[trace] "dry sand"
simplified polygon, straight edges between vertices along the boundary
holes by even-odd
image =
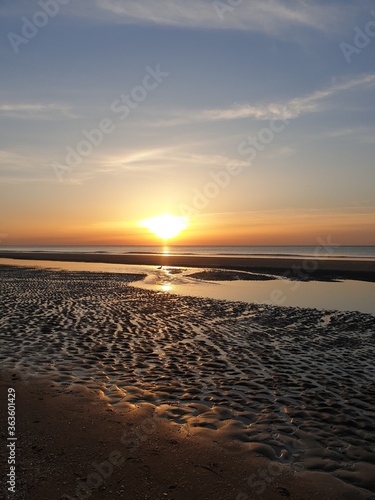
[[[2,266],[1,271],[0,299],[2,304],[0,361],[4,371],[2,386],[16,385],[19,446],[19,498],[31,499],[56,498],[65,493],[74,498],[78,480],[85,482],[94,470],[91,463],[106,460],[112,451],[120,449],[126,459],[89,498],[257,499],[375,498],[375,319],[372,315],[274,307],[161,294],[133,288],[128,284],[140,277],[121,274],[53,271]],[[122,444],[121,437],[124,429],[130,433]]]

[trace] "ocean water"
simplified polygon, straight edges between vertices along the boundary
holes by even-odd
[[[315,246],[178,246],[174,245],[144,246],[0,246],[0,250],[21,251],[69,253],[90,253],[113,254],[158,254],[181,255],[242,256],[257,256],[259,257],[276,256],[288,258],[293,257],[313,257],[336,258],[351,259],[349,258],[362,259],[375,259],[375,246],[343,246],[331,245],[327,242],[322,240],[322,242]]]

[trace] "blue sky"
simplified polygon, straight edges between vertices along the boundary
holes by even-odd
[[[106,0],[54,3],[58,10],[32,38],[14,48],[14,36],[21,36],[25,17],[31,22],[45,19],[36,14],[46,2],[27,1],[0,5],[1,22],[0,151],[0,232],[9,234],[5,243],[138,243],[144,240],[135,228],[137,220],[166,211],[178,214],[182,207],[190,207],[196,232],[186,236],[184,243],[313,244],[317,237],[330,232],[340,244],[374,244],[375,67],[375,12],[372,1],[335,1],[271,0],[238,2],[238,7],[230,7],[230,2],[149,0]],[[73,149],[85,138],[81,130],[91,130],[107,117],[115,128],[82,162],[58,179],[51,165],[66,165],[67,146]],[[147,68],[157,69],[168,75],[123,119],[110,108],[114,101],[143,83]],[[250,163],[237,146],[281,118],[289,120],[287,126],[273,137]],[[242,171],[199,209],[194,199],[212,179],[209,173],[222,171],[231,163]],[[355,43],[356,29],[371,29],[366,46],[358,49]],[[342,42],[356,47],[349,64],[342,51]]]

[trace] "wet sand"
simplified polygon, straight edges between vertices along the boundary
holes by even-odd
[[[111,500],[116,499],[139,500],[243,500],[322,499],[363,500],[372,498],[369,494],[324,473],[316,472],[295,472],[286,466],[271,461],[232,444],[184,433],[180,428],[156,417],[151,407],[135,408],[130,411],[114,411],[96,397],[95,393],[81,388],[69,388],[38,379],[21,380],[15,372],[0,372],[0,398],[5,401],[8,386],[16,390],[17,432],[17,494],[9,493],[0,487],[1,499],[31,500],[74,499]],[[0,426],[5,427],[4,407],[0,406]],[[1,474],[3,479],[7,471],[2,460]]]
[[[215,269],[209,270],[204,270],[193,273],[187,276],[200,280],[223,281],[271,281],[277,278],[274,276],[266,275],[259,273],[252,273],[248,272],[234,271]]]
[[[249,498],[375,498],[375,317],[366,314],[254,305],[162,294],[134,288],[130,284],[143,276],[125,274],[72,272],[2,266],[0,293],[2,312],[0,323],[0,358],[5,378],[14,375],[25,413],[17,425],[25,443],[34,442],[36,449],[25,447],[26,472],[24,488],[35,482],[26,463],[39,464],[36,473],[60,494],[64,478],[67,493],[74,497],[73,485],[93,461],[105,459],[116,438],[111,429],[116,419],[139,428],[144,419],[156,418],[157,431],[138,444],[138,464],[130,457],[118,473],[134,479],[134,488],[126,498],[196,498],[245,500]],[[112,498],[109,488],[117,488],[113,498],[122,498],[119,483],[108,479],[104,490],[94,491],[91,498]],[[24,498],[58,498],[33,488]],[[146,497],[146,486],[139,479],[142,470],[153,493]],[[102,447],[95,437],[103,432],[110,448]],[[28,406],[37,412],[36,423],[26,415]],[[71,466],[72,450],[79,456],[79,467]],[[126,453],[134,453],[134,444],[127,443]],[[171,432],[176,443],[165,441]],[[47,390],[39,384],[56,384]],[[96,419],[95,412],[100,406],[101,416]],[[91,422],[87,435],[81,431]],[[150,449],[163,450],[153,456]],[[206,483],[201,473],[209,474]]]
[[[139,265],[147,265],[185,267],[215,268],[252,271],[285,275],[290,278],[299,279],[322,279],[326,280],[337,279],[357,279],[375,282],[375,260],[328,259],[322,257],[310,258],[254,257],[241,257],[181,255],[133,254],[116,255],[108,254],[83,253],[31,252],[19,252],[0,250],[0,258],[7,258],[31,260],[45,260],[67,262],[88,262]],[[328,256],[323,251],[320,255]]]

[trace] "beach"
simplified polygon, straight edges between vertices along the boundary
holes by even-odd
[[[375,388],[375,317],[369,314],[282,307],[179,296],[134,288],[145,275],[51,270],[30,267],[0,266],[2,317],[0,325],[2,388],[16,387],[19,446],[19,498],[169,498],[245,499],[250,498],[375,498],[374,402]],[[94,468],[119,448],[124,459],[99,486],[87,482]],[[128,432],[122,442],[118,426]],[[45,478],[38,487],[35,476]]]
[[[375,8],[371,1],[305,0],[175,0],[37,0],[1,3],[3,80],[0,100],[0,487],[1,500],[375,500],[375,108]]]
[[[337,278],[352,279],[358,279],[368,281],[375,281],[375,260],[363,258],[347,258],[343,259],[333,258],[324,258],[330,252],[322,247],[317,247],[316,254],[311,256],[291,258],[278,256],[256,257],[201,255],[176,255],[147,253],[143,254],[115,254],[80,252],[40,252],[0,250],[0,259],[33,260],[38,260],[56,262],[73,262],[100,263],[132,265],[142,265],[211,268],[216,268],[262,272],[270,272],[296,279],[333,279]]]

